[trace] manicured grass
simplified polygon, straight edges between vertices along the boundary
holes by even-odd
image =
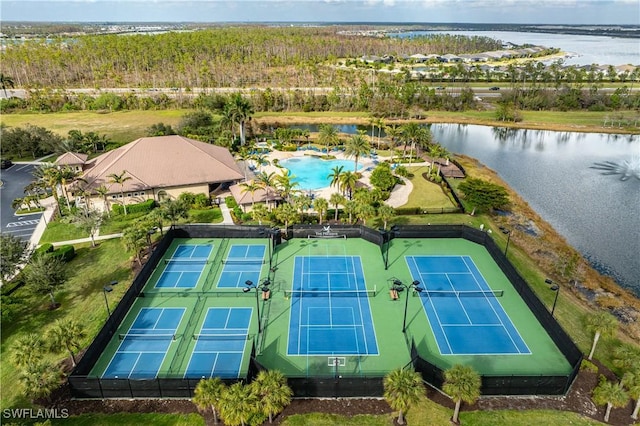
[[[391,416],[387,415],[359,415],[351,417],[339,416],[339,415],[319,413],[311,413],[313,414],[295,415],[286,418],[282,423],[283,426],[305,426],[309,425],[318,426],[360,426],[364,425],[371,426],[388,426],[393,424]]]
[[[408,202],[401,207],[419,207],[427,209],[440,208],[451,208],[456,207],[442,190],[439,184],[428,181],[422,177],[423,173],[428,172],[428,166],[422,166],[420,167],[406,167],[413,176],[409,178],[413,186]]]
[[[169,414],[151,413],[147,414],[139,413],[116,413],[114,414],[85,414],[77,416],[72,416],[66,419],[53,420],[51,425],[80,426],[136,426],[144,424],[158,426],[197,426],[205,424],[204,418],[198,414]]]
[[[54,320],[71,318],[80,320],[86,328],[87,336],[82,342],[83,347],[88,346],[104,323],[107,315],[102,288],[105,284],[117,279],[119,283],[108,295],[110,306],[114,307],[130,285],[132,278],[130,255],[125,249],[121,239],[100,242],[96,248],[91,248],[89,244],[80,245],[76,247],[77,256],[68,265],[69,279],[62,289],[55,293],[56,301],[62,305],[52,312],[48,308],[50,299],[48,295],[35,294],[28,288],[22,287],[12,295],[19,303],[11,320],[2,320],[0,371],[0,381],[4,384],[0,388],[0,404],[2,408],[29,407],[30,403],[22,394],[22,389],[18,381],[19,372],[9,361],[12,346],[18,336],[28,333],[44,334]],[[45,359],[57,362],[67,357],[66,353],[61,352],[54,354],[47,354]]]
[[[49,222],[40,240],[40,243],[50,243],[62,241],[72,240],[89,237],[87,233],[82,231],[75,225],[62,222],[57,218],[55,221]]]
[[[189,216],[186,222],[189,223],[219,223],[223,221],[222,213],[220,209],[216,207],[217,208],[203,209],[189,209]]]
[[[146,213],[130,213],[126,215],[122,214],[117,215],[112,213],[111,218],[107,218],[101,225],[100,230],[100,235],[105,235],[124,232],[124,230],[134,222],[138,220],[146,215]]]
[[[580,415],[576,413],[559,411],[543,410],[528,410],[524,411],[504,410],[498,411],[484,411],[462,412],[460,416],[461,424],[468,426],[494,426],[499,425],[520,426],[541,425],[565,425],[588,426],[602,425],[603,423]]]

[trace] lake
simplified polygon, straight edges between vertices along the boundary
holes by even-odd
[[[412,31],[414,32],[389,33],[388,36],[405,37],[433,34],[450,34],[470,36],[483,36],[506,42],[510,42],[517,45],[530,44],[558,48],[572,56],[563,60],[566,65],[588,65],[595,64],[615,66],[629,64],[640,65],[640,47],[638,39],[628,38],[616,38],[604,36],[596,36],[526,32],[476,31]]]

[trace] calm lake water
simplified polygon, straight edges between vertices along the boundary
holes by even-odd
[[[610,275],[623,286],[640,296],[640,180],[633,176],[625,181],[621,180],[622,175],[605,175],[602,170],[591,168],[597,163],[635,161],[640,162],[640,137],[636,135],[617,135],[496,128],[484,126],[448,124],[435,124],[430,127],[435,139],[451,152],[472,156],[497,172],[514,190],[518,192],[541,217],[548,222],[593,264],[601,272]],[[341,125],[340,132],[355,134],[359,129],[371,134],[371,128],[366,126]],[[317,125],[303,125],[311,131],[317,131]]]
[[[572,54],[572,57],[564,59],[564,63],[568,65],[589,65],[593,64],[608,65],[620,65],[629,64],[640,65],[640,44],[637,39],[628,38],[617,38],[602,36],[594,36],[563,34],[554,34],[525,32],[475,31],[416,31],[393,34],[399,37],[407,37],[432,34],[452,34],[470,36],[483,36],[506,42],[510,42],[517,45],[527,44],[541,45],[548,47],[558,48],[565,52]]]

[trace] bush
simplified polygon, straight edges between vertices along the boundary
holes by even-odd
[[[598,371],[599,371],[597,366],[591,362],[587,360],[582,360],[580,368],[580,370],[585,370],[594,373],[598,373]]]
[[[233,209],[238,206],[238,205],[234,197],[232,196],[227,196],[225,199],[225,203],[229,209]]]
[[[64,262],[68,262],[74,258],[76,253],[74,247],[71,245],[64,245],[52,251],[50,255],[54,257],[59,259]]]
[[[50,253],[54,251],[54,247],[53,244],[49,243],[45,243],[35,250],[33,254],[35,256],[44,255],[42,254]]]
[[[148,213],[156,207],[156,202],[152,198],[141,203],[127,205],[127,213]],[[113,204],[112,209],[114,213],[119,215],[124,213],[124,207],[120,204]]]

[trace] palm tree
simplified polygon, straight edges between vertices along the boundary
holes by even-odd
[[[591,360],[594,354],[598,342],[601,336],[604,337],[608,337],[613,335],[617,329],[618,324],[616,318],[612,315],[605,311],[600,311],[592,314],[588,314],[585,318],[585,324],[588,331],[594,334],[594,338],[591,350],[587,359]]]
[[[396,124],[391,125],[385,126],[385,132],[387,135],[387,137],[391,139],[390,148],[390,150],[394,148],[398,139],[401,138],[402,134],[402,127]]]
[[[384,397],[391,407],[399,412],[398,420],[398,424],[404,424],[404,415],[409,409],[411,405],[417,403],[425,393],[425,387],[419,374],[413,370],[396,369],[392,371],[385,376],[383,381],[384,391]]]
[[[200,409],[205,410],[210,407],[213,413],[214,419],[214,423],[218,424],[218,418],[217,407],[219,407],[220,401],[225,391],[226,387],[220,378],[216,377],[205,379],[199,381],[194,390],[194,396],[192,400],[195,405]]]
[[[60,177],[60,170],[52,164],[44,164],[46,165],[41,165],[35,168],[33,175],[36,179],[44,183],[45,186],[51,189],[54,198],[58,209],[58,214],[62,217],[62,210],[60,204],[59,196],[57,188],[61,180]]]
[[[383,221],[383,229],[387,230],[386,229],[389,221],[394,218],[396,214],[395,209],[387,204],[382,203],[378,209],[378,214],[379,218]]]
[[[361,134],[357,134],[352,136],[347,142],[345,148],[345,155],[348,157],[354,157],[355,161],[354,172],[357,172],[358,168],[358,160],[360,156],[365,156],[372,150],[367,140],[366,136]]]
[[[8,88],[14,88],[15,84],[12,78],[2,73],[0,73],[0,85],[2,89],[4,92],[5,98],[8,98],[7,89]]]
[[[356,187],[356,184],[358,180],[358,175],[353,172],[348,171],[341,174],[340,187],[348,194],[348,198],[352,200],[353,193]]]
[[[624,389],[621,383],[616,383],[608,381],[604,376],[601,376],[599,385],[593,390],[592,399],[596,405],[606,405],[606,408],[604,418],[604,423],[608,422],[610,414],[612,408],[620,408],[625,406],[629,400],[629,396]]]
[[[41,359],[45,349],[45,344],[40,334],[34,333],[30,333],[19,336],[11,345],[10,360],[13,365],[19,368],[25,369],[37,363]]]
[[[329,145],[337,145],[339,141],[339,137],[337,129],[333,126],[329,124],[322,124],[319,126],[319,130],[318,143],[326,145],[326,150],[329,154]]]
[[[126,206],[123,189],[125,182],[132,179],[130,176],[125,176],[126,170],[119,174],[113,173],[107,176],[110,180],[109,182],[113,184],[120,184],[120,195],[122,199],[122,204],[125,216],[127,213]]]
[[[364,226],[366,226],[366,224],[367,220],[375,216],[376,212],[375,208],[372,205],[359,203],[357,208],[356,213],[358,219],[362,220]]]
[[[265,190],[267,203],[270,211],[271,206],[269,202],[271,193],[271,191],[276,183],[275,175],[276,176],[275,172],[268,173],[264,172],[261,172],[256,175],[256,180],[262,189],[263,188]]]
[[[445,381],[442,390],[454,400],[455,404],[454,412],[452,420],[454,423],[458,423],[458,415],[462,401],[472,405],[478,399],[480,395],[481,379],[477,372],[471,367],[457,364],[444,372]]]
[[[246,141],[245,132],[245,123],[250,120],[254,112],[253,108],[250,102],[243,97],[239,92],[235,94],[233,94],[225,106],[228,115],[231,119],[233,123],[238,125],[241,146],[244,146]]]
[[[258,403],[263,413],[269,417],[269,423],[272,423],[274,414],[281,412],[291,401],[293,394],[292,390],[287,384],[286,378],[280,371],[274,370],[264,370],[259,372],[255,380],[251,385],[253,387],[253,391],[259,399]]]
[[[79,178],[80,172],[67,166],[60,169],[59,176],[61,187],[63,191],[63,194],[65,198],[68,210],[72,208],[71,207],[68,193],[67,186],[71,184]]]
[[[86,336],[86,332],[83,324],[73,319],[67,319],[65,320],[59,320],[55,321],[52,328],[47,331],[46,338],[51,349],[56,351],[63,347],[69,352],[73,367],[75,367],[76,363],[74,351],[80,350],[81,342]]]
[[[628,393],[631,398],[635,400],[634,408],[631,416],[633,420],[638,420],[638,414],[640,411],[640,368],[637,363],[634,369],[626,372],[623,376],[621,381],[622,385],[626,388]]]
[[[110,217],[110,207],[109,202],[107,196],[109,192],[109,189],[103,184],[96,188],[95,187],[95,192],[102,197],[104,205],[104,209],[106,212],[109,219]]]
[[[295,187],[299,185],[298,182],[294,182],[293,179],[296,177],[287,170],[282,170],[282,172],[280,175],[276,175],[274,179],[279,190],[281,195],[285,200],[290,201],[292,195],[296,192]]]
[[[630,370],[640,365],[640,348],[633,346],[630,344],[623,343],[618,346],[614,349],[614,355],[613,364],[617,367],[623,370]]]
[[[405,156],[405,151],[409,142],[411,146],[410,153],[410,159],[409,163],[410,165],[416,145],[422,146],[428,144],[431,140],[431,134],[427,129],[415,122],[410,122],[402,126],[402,139],[404,140],[403,159]]]
[[[126,228],[123,233],[122,241],[127,249],[133,251],[136,259],[141,267],[142,263],[141,253],[143,249],[147,244],[147,235],[148,229],[141,223],[136,223]]]
[[[319,219],[319,224],[322,225],[323,221],[324,218],[327,212],[329,204],[327,200],[321,197],[317,197],[313,202],[313,206],[314,210],[318,213]]]
[[[189,209],[186,203],[180,200],[167,199],[160,203],[159,208],[163,216],[170,221],[174,227],[179,219],[182,218],[186,219],[188,217]]]
[[[348,224],[352,224],[353,215],[357,213],[358,204],[354,201],[350,200],[345,202],[344,207],[344,212],[349,215],[348,216]]]
[[[35,363],[27,368],[19,375],[19,380],[23,388],[23,393],[34,401],[41,398],[48,398],[52,392],[60,386],[62,375],[60,368],[46,361],[39,360]]]
[[[281,205],[275,209],[276,218],[282,223],[283,223],[286,230],[288,227],[290,222],[294,222],[298,220],[298,213],[294,207],[290,204],[286,203]]]
[[[330,179],[331,179],[330,183],[330,187],[336,185],[338,190],[341,190],[340,185],[340,180],[342,176],[343,172],[344,166],[336,166],[331,169],[331,173],[326,177]]]
[[[329,203],[335,206],[335,210],[334,219],[336,222],[338,219],[338,214],[339,210],[338,207],[345,202],[345,197],[339,193],[337,192],[330,195]]]
[[[254,197],[255,192],[261,188],[259,184],[254,181],[249,181],[247,182],[242,183],[239,185],[243,188],[242,190],[243,194],[244,192],[248,192],[251,194],[252,208],[253,208],[255,204]]]
[[[258,221],[259,225],[261,226],[263,221],[269,217],[269,212],[265,204],[258,204],[253,207],[251,213],[253,219]]]
[[[258,410],[258,398],[253,391],[252,387],[239,382],[230,385],[220,398],[220,413],[226,425],[233,426],[241,425],[245,426],[250,417]]]

